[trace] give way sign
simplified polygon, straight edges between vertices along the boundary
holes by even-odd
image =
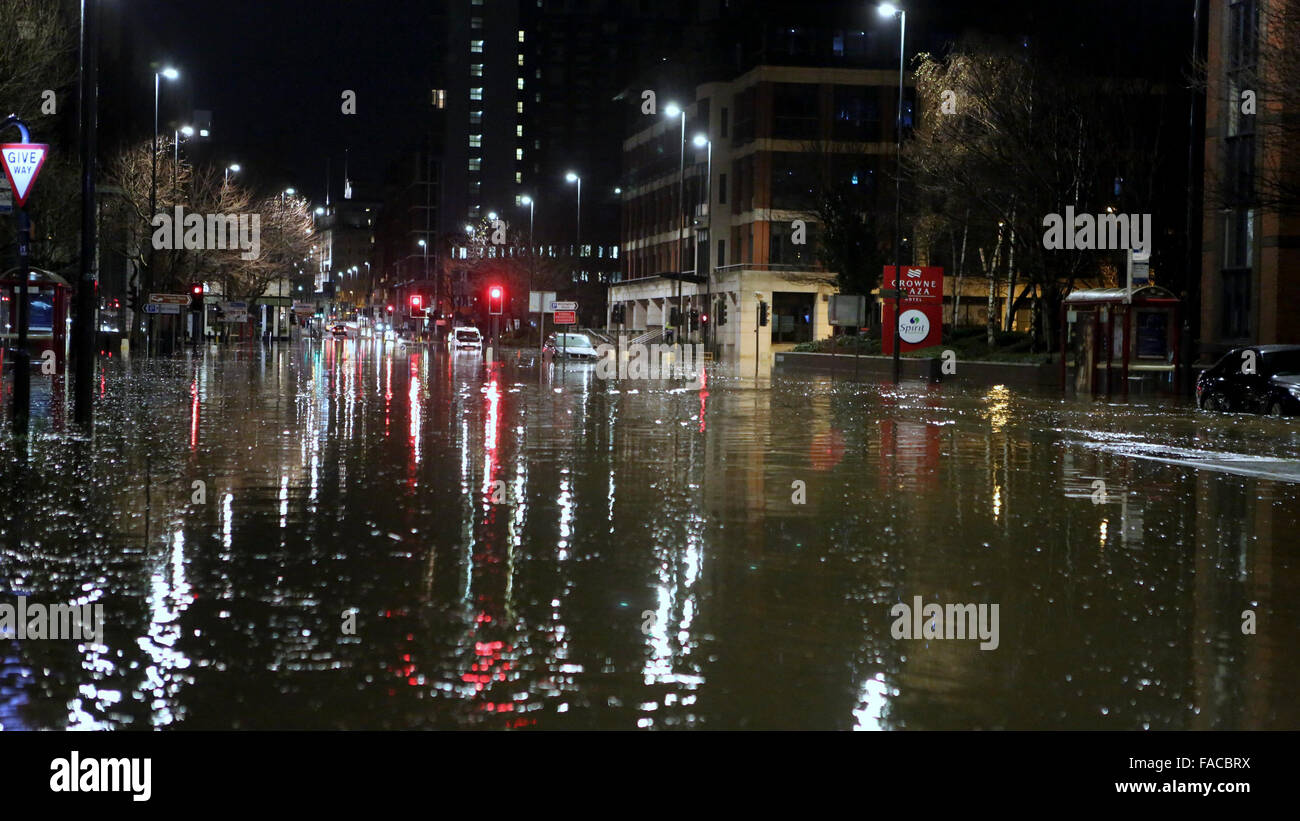
[[[18,207],[23,207],[31,192],[32,186],[42,167],[48,152],[48,144],[5,143],[0,145],[0,158],[3,162],[5,172],[13,190]]]

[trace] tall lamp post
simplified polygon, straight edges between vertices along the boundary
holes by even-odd
[[[237,173],[241,171],[241,166],[236,163],[226,167],[224,180],[223,184],[228,184],[230,173],[233,172]]]
[[[905,11],[889,3],[879,5],[877,9],[881,17],[898,17],[900,22],[899,83],[898,103],[896,115],[896,195],[894,251],[895,259],[895,275],[894,290],[895,308],[893,333],[894,337],[893,358],[893,380],[896,385],[901,382],[901,335],[899,329],[899,320],[901,313],[901,149],[903,111],[905,21]]]
[[[665,113],[669,118],[680,117],[680,129],[679,188],[677,202],[679,221],[677,289],[677,300],[678,320],[674,328],[674,343],[678,334],[678,328],[684,321],[681,278],[684,274],[684,249],[685,227],[684,194],[684,170],[686,111],[671,102],[665,109]]]
[[[711,308],[711,272],[712,264],[709,245],[712,241],[711,227],[712,223],[712,183],[711,162],[712,144],[705,133],[695,135],[692,143],[697,147],[707,147],[706,184],[706,192],[705,205],[707,217],[706,240],[704,247],[704,259],[706,274],[706,296],[703,309],[707,313]],[[707,347],[710,343],[708,336],[711,331],[712,323],[706,325],[704,343]]]
[[[526,195],[521,198],[520,203],[528,206],[530,211],[529,230],[529,293],[531,297],[534,281],[534,220],[535,202],[531,196]]]
[[[181,136],[189,137],[193,135],[194,129],[190,126],[186,125],[174,130],[174,150],[173,173],[173,197],[179,199],[178,188],[179,141]]]
[[[173,81],[179,77],[179,72],[175,68],[167,67],[155,72],[154,120],[152,151],[151,191],[150,200],[150,220],[156,211],[156,179],[158,146],[160,81],[163,77]]]
[[[577,187],[577,206],[576,229],[576,239],[577,245],[575,251],[575,255],[580,261],[581,251],[581,177],[573,171],[566,174],[566,181],[570,183],[576,183]]]

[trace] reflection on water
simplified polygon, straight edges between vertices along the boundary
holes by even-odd
[[[293,346],[203,351],[197,361],[106,362],[94,440],[63,430],[60,381],[38,391],[27,464],[4,438],[0,605],[24,591],[42,601],[103,601],[108,624],[101,644],[0,639],[0,725],[6,728],[525,727],[560,728],[1247,728],[1300,726],[1295,700],[1300,484],[1288,480],[1300,454],[1300,429],[1294,421],[1206,416],[1181,407],[1074,404],[1010,391],[910,384],[901,388],[794,380],[760,384],[715,372],[696,382],[602,382],[588,365],[553,366],[526,353],[487,363],[479,353],[330,340]],[[893,639],[889,607],[917,596],[931,602],[1000,604],[1002,638],[993,652],[967,641]],[[1258,634],[1242,635],[1244,610],[1256,613]]]

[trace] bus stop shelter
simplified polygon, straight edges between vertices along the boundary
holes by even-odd
[[[1148,285],[1131,290],[1124,288],[1078,290],[1069,294],[1061,305],[1061,326],[1067,330],[1062,334],[1060,376],[1063,390],[1068,385],[1067,361],[1073,361],[1076,392],[1110,396],[1118,394],[1127,397],[1130,389],[1176,392],[1180,390],[1180,352],[1181,302],[1170,290],[1154,285]]]
[[[57,370],[62,372],[66,364],[68,315],[72,290],[70,283],[62,277],[48,270],[31,268],[27,286],[29,303],[28,323],[28,350],[32,360],[39,360],[47,349],[55,352]],[[0,276],[0,332],[4,338],[4,352],[10,352],[16,347],[18,338],[17,307],[21,284],[18,269],[14,267]]]

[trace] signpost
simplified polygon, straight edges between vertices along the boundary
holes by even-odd
[[[564,325],[574,325],[578,323],[576,315],[577,307],[577,301],[550,301],[550,310],[553,314],[554,322],[557,326]],[[567,334],[563,334],[562,359],[567,358]]]
[[[24,206],[48,153],[48,145],[25,142],[30,138],[25,122],[11,115],[0,128],[15,126],[20,130],[24,142],[0,144],[0,159],[13,192],[13,199],[17,207],[17,244],[19,267],[17,298],[18,339],[15,354],[13,427],[16,435],[26,435],[30,410],[30,380],[31,360],[27,349],[30,302],[29,282],[30,272],[28,260],[30,237],[30,221]]]
[[[942,344],[943,267],[904,267],[900,281],[896,282],[892,266],[885,266],[880,294],[883,300],[882,354],[889,355],[894,353],[895,327],[900,341],[899,352],[908,352]]]
[[[551,304],[555,299],[555,292],[529,290],[529,312],[536,312],[541,315],[539,335],[539,350],[544,347],[545,335],[546,312],[545,307]]]

